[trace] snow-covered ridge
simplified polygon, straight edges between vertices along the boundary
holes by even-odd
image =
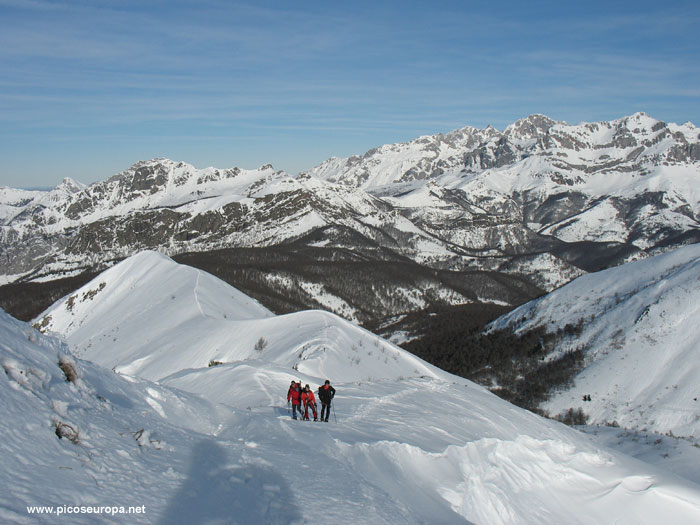
[[[43,329],[60,334],[69,344],[76,355],[115,370],[155,380],[163,380],[178,373],[178,384],[183,382],[182,371],[207,370],[212,362],[233,365],[225,369],[236,375],[235,368],[250,360],[261,360],[273,366],[294,369],[307,376],[321,377],[328,375],[344,381],[420,376],[443,377],[444,373],[403,350],[333,314],[320,311],[307,311],[277,316],[224,282],[202,271],[179,264],[156,252],[142,252],[114,266],[74,293],[55,304],[34,322]],[[261,338],[265,341],[264,350],[256,350],[256,344]]]
[[[367,246],[437,269],[488,270],[523,276],[542,290],[550,290],[583,273],[700,240],[700,148],[697,128],[691,124],[667,124],[642,113],[611,121],[570,125],[537,114],[518,121],[503,130],[466,127],[446,134],[421,137],[407,143],[386,145],[346,159],[334,158],[296,177],[267,165],[255,170],[198,168],[163,158],[140,162],[110,179],[81,189],[69,183],[52,197],[8,195],[1,202],[0,242],[7,253],[0,270],[6,280],[47,278],[58,273],[123,258],[148,248],[171,254],[208,251],[222,248],[279,246],[313,237],[313,246],[356,247],[351,242],[326,235],[340,227]]]
[[[5,492],[0,495],[0,518],[9,522],[26,520],[26,505],[95,505],[108,500],[118,505],[146,505],[144,516],[129,516],[134,523],[187,523],[236,519],[245,522],[345,522],[351,519],[371,523],[597,523],[620,520],[654,524],[662,519],[689,524],[700,519],[700,487],[652,466],[596,446],[584,434],[512,406],[473,383],[434,369],[423,376],[352,380],[354,368],[377,372],[369,352],[389,351],[393,346],[370,338],[361,345],[347,324],[324,313],[323,319],[335,330],[320,330],[311,322],[287,331],[287,342],[321,340],[332,358],[310,355],[307,368],[278,361],[274,338],[257,358],[200,368],[200,352],[184,345],[170,349],[173,360],[196,365],[153,383],[70,356],[60,340],[40,334],[0,312],[0,358],[5,374],[0,379],[0,414],[9,429],[0,444]],[[67,341],[82,331],[99,329],[121,340],[120,354],[150,360],[162,333],[194,331],[203,339],[210,336],[214,312],[204,305],[215,305],[236,323],[251,323],[250,314],[272,321],[257,305],[213,278],[176,265],[156,253],[145,253],[121,263],[51,310],[58,320],[71,318],[75,328]],[[291,378],[299,378],[316,386],[329,374],[337,391],[334,416],[329,423],[297,422],[289,418],[284,397]],[[133,347],[134,341],[110,330],[130,304],[126,289],[146,303],[126,325],[151,343]],[[163,306],[171,300],[197,321],[182,326],[182,319],[164,315]],[[57,364],[59,354],[70,359],[80,379],[69,384]],[[76,444],[55,434],[57,421],[80,431]],[[104,355],[99,346],[112,344],[107,337],[93,340],[94,355]],[[358,341],[356,350],[343,344],[343,332]],[[122,310],[102,309],[100,302],[118,308],[117,298],[129,303]],[[95,516],[74,515],[75,523],[94,523]],[[182,278],[186,283],[170,292],[166,285]],[[363,353],[359,364],[343,360]],[[152,373],[147,367],[134,369],[133,374]]]
[[[236,202],[248,197],[267,182],[289,178],[284,172],[275,172],[271,166],[264,166],[257,170],[243,170],[236,168],[221,170],[214,168],[197,169],[191,164],[159,158],[148,161],[140,161],[125,171],[112,177],[108,181],[96,183],[85,188],[82,193],[64,202],[59,210],[71,221],[92,222],[114,215],[125,215],[133,211],[165,208],[178,209],[185,207],[190,211],[204,213],[231,202]]]
[[[540,179],[548,179],[557,172],[574,171],[572,182],[576,182],[578,172],[585,174],[600,171],[627,171],[637,163],[637,168],[696,161],[700,160],[700,130],[689,122],[681,126],[659,121],[641,112],[612,121],[571,125],[555,121],[543,115],[532,115],[509,126],[502,132],[490,127],[484,129],[464,128],[450,133],[424,137],[405,143],[384,146],[369,151],[362,156],[355,156],[343,159],[334,158],[306,172],[313,176],[365,189],[381,188],[389,184],[397,184],[426,179],[434,180],[448,173],[452,177],[464,170],[472,173],[518,165],[532,156],[539,158]]]
[[[626,428],[640,429],[683,436],[700,436],[700,404],[697,387],[700,370],[700,335],[696,327],[700,324],[700,245],[691,245],[651,258],[583,276],[539,299],[521,306],[495,321],[491,327],[526,330],[541,326],[552,332],[567,327],[580,327],[580,334],[565,340],[554,352],[559,353],[581,347],[585,349],[587,367],[574,378],[575,386],[557,394],[542,407],[554,414],[570,408],[581,408],[590,416],[593,423],[616,423]],[[583,396],[590,396],[590,401],[584,401]]]

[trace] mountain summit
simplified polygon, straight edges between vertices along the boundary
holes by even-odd
[[[256,170],[199,168],[161,158],[140,162],[110,179],[75,191],[55,192],[50,200],[42,193],[20,194],[5,190],[2,195],[0,241],[4,255],[1,270],[5,282],[46,279],[104,265],[149,248],[172,254],[236,248],[277,248],[324,251],[326,259],[338,260],[338,249],[364,261],[401,261],[431,271],[481,272],[479,283],[494,271],[505,279],[496,293],[491,285],[480,285],[478,291],[439,284],[438,303],[493,301],[514,304],[513,296],[530,298],[555,288],[580,275],[700,240],[700,132],[693,124],[666,124],[641,112],[614,121],[568,125],[537,114],[518,121],[502,131],[467,127],[445,134],[421,137],[406,143],[387,145],[344,159],[334,158],[296,177],[266,165]],[[357,312],[367,308],[346,296],[339,298]]]
[[[182,372],[206,369],[210,363],[228,363],[232,374],[249,360],[263,359],[272,365],[317,378],[329,375],[342,382],[417,376],[444,378],[445,373],[339,317],[323,311],[304,311],[278,317],[233,287],[203,271],[179,264],[156,252],[142,252],[105,271],[97,278],[55,304],[34,322],[44,330],[61,334],[76,355],[116,371],[164,382],[175,373],[180,372],[178,383],[184,381]]]

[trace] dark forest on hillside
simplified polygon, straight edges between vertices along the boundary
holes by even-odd
[[[436,296],[433,305],[420,311],[395,292],[396,288],[419,289],[427,284],[445,290],[452,290],[474,299],[486,290],[501,290],[516,303],[531,299],[536,292],[516,278],[493,272],[459,272],[428,269],[407,260],[372,260],[365,255],[342,249],[276,247],[243,249],[184,254],[172,258],[178,262],[196,267],[215,275],[257,300],[277,314],[322,307],[308,292],[298,285],[299,281],[322,283],[325,289],[354,307],[363,326],[385,337],[400,331],[409,334],[411,340],[400,345],[412,353],[445,370],[484,385],[502,397],[522,407],[535,409],[552,389],[567,385],[582,365],[584,351],[578,350],[553,360],[545,358],[560,338],[574,335],[575,327],[561,334],[548,334],[541,330],[516,335],[508,331],[483,333],[488,323],[508,311],[510,307],[482,303],[447,305]],[[0,307],[20,320],[30,321],[57,300],[69,294],[95,277],[97,272],[87,272],[77,276],[44,282],[15,283],[0,287]],[[277,277],[285,278],[287,286],[275,286]]]
[[[568,386],[577,372],[582,369],[584,354],[583,349],[565,353],[553,359],[547,357],[557,344],[567,338],[575,337],[581,331],[581,326],[568,326],[563,330],[553,333],[546,333],[542,328],[518,334],[508,330],[485,332],[488,323],[509,310],[505,307],[493,305],[462,305],[433,311],[418,312],[406,316],[395,324],[383,327],[380,332],[386,334],[399,329],[415,336],[413,340],[400,345],[405,349],[440,368],[483,385],[505,399],[521,407],[533,410],[554,390]]]
[[[0,307],[15,318],[24,321],[30,321],[36,317],[55,302],[65,296],[73,292],[97,276],[98,272],[86,272],[75,276],[43,282],[12,283],[0,287]]]

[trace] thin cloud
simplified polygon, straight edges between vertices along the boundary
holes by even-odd
[[[502,127],[530,113],[544,113],[559,120],[607,119],[642,110],[664,120],[700,120],[697,109],[700,105],[700,45],[694,32],[700,9],[689,2],[660,6],[647,2],[586,5],[506,2],[496,8],[483,4],[443,3],[434,7],[415,3],[295,4],[262,5],[215,0],[172,2],[0,0],[0,66],[4,72],[0,81],[0,157],[16,158],[59,136],[64,150],[81,151],[119,136],[126,157],[190,141],[205,149],[207,137],[221,146],[226,140],[245,137],[247,147],[262,151],[274,141],[295,144],[295,158],[313,158],[336,147],[345,151],[469,125]]]

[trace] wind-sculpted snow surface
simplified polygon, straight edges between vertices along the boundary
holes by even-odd
[[[616,423],[624,427],[700,438],[700,399],[697,388],[700,375],[700,279],[700,245],[691,245],[662,255],[581,277],[554,292],[520,307],[495,321],[492,327],[525,330],[543,326],[549,331],[562,330],[571,334],[554,351],[554,355],[579,347],[585,349],[586,367],[575,378],[573,387],[553,396],[543,407],[555,415],[569,408],[580,408],[591,417],[591,423]]]
[[[4,430],[0,445],[2,468],[0,475],[0,523],[55,523],[64,519],[74,523],[93,523],[112,518],[115,523],[153,523],[158,521],[153,509],[160,509],[186,477],[188,458],[191,447],[215,431],[221,418],[214,405],[194,395],[174,391],[137,378],[123,378],[104,368],[73,358],[65,344],[55,338],[44,336],[25,323],[18,322],[0,310],[0,414]],[[145,514],[66,514],[58,518],[56,509],[77,506],[114,507],[145,507]],[[69,383],[59,365],[59,360],[72,366],[78,376]],[[53,514],[30,513],[29,506],[54,506]]]
[[[330,423],[292,421],[283,398],[291,378],[302,378],[316,387],[322,380],[261,359],[201,369],[199,379],[186,385],[202,393],[198,396],[110,370],[70,356],[65,345],[0,312],[1,416],[5,430],[0,445],[1,474],[0,521],[7,523],[55,523],[59,507],[72,524],[101,522],[189,524],[194,523],[433,523],[692,523],[700,521],[700,487],[638,461],[593,446],[585,435],[515,407],[471,383],[450,375],[333,383],[338,391]],[[78,378],[70,383],[58,365],[59,359],[72,364]],[[231,382],[209,380],[231,368]],[[35,506],[52,507],[55,514],[37,514]]]

